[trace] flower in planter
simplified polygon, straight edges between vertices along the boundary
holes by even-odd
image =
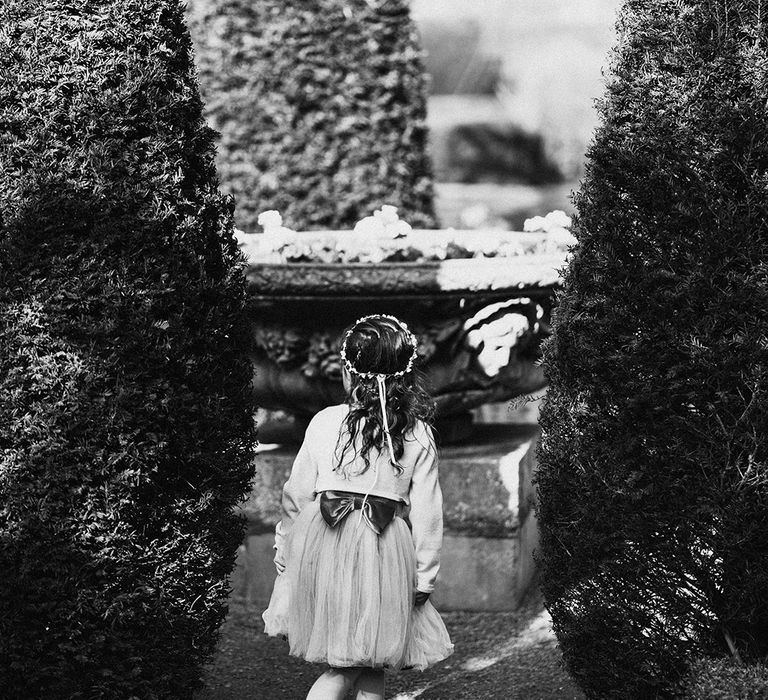
[[[354,228],[354,232],[369,236],[399,238],[406,236],[412,231],[412,227],[405,221],[399,218],[397,211],[397,207],[390,205],[383,205],[380,209],[374,212],[372,216],[366,217],[357,222]]]
[[[263,227],[265,233],[269,233],[281,229],[283,221],[280,213],[276,210],[269,210],[261,212],[258,216],[257,223]]]
[[[572,220],[561,210],[554,210],[544,217],[538,216],[525,220],[524,225],[524,231],[531,232],[542,231],[548,234],[547,244],[544,249],[555,249],[559,247],[574,245],[577,240],[569,230]]]
[[[481,236],[477,239],[458,232],[451,236],[449,231],[422,231],[412,236],[412,227],[398,216],[396,206],[384,205],[370,216],[359,221],[352,232],[308,232],[298,233],[284,226],[281,215],[274,210],[262,212],[258,219],[265,232],[258,235],[259,254],[283,263],[370,264],[418,262],[442,262],[447,260],[481,258],[509,258],[527,255],[547,254],[560,251],[575,244],[575,238],[565,226],[571,223],[563,211],[553,211],[545,217],[535,217],[526,221],[526,230],[536,229],[547,233],[535,239],[520,237],[513,233],[500,231],[497,236]],[[242,244],[247,244],[248,235],[236,230],[235,235]]]
[[[559,229],[566,229],[570,228],[572,221],[562,210],[554,210],[543,217],[537,216],[525,220],[523,228],[524,232],[535,232],[539,231],[548,232]]]

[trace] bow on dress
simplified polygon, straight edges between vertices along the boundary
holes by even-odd
[[[395,516],[397,506],[396,502],[386,498],[347,492],[338,492],[328,491],[322,493],[320,497],[320,510],[323,518],[330,527],[334,528],[356,509],[360,509],[363,521],[379,536]]]

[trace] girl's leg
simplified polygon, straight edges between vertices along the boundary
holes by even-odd
[[[356,700],[384,700],[385,684],[385,677],[383,669],[364,669],[357,678],[355,683],[355,687],[357,691]]]
[[[354,685],[355,681],[362,671],[357,668],[331,668],[319,677],[310,690],[306,700],[343,700]]]

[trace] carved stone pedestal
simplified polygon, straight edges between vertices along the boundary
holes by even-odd
[[[459,440],[468,434],[460,425],[471,409],[538,391],[546,384],[539,362],[541,341],[549,335],[549,324],[565,250],[549,244],[546,233],[416,232],[423,247],[455,239],[476,252],[478,257],[413,262],[351,263],[275,263],[265,251],[259,235],[250,236],[241,246],[249,264],[246,270],[253,337],[254,396],[262,409],[284,411],[294,416],[299,426],[320,409],[344,400],[338,349],[345,328],[362,316],[374,313],[393,314],[408,323],[419,344],[419,366],[436,401],[438,421],[447,419],[445,433]],[[296,243],[310,247],[321,240],[326,251],[348,243],[353,232],[312,232],[296,234]],[[505,246],[519,248],[519,255],[489,257]],[[265,434],[285,432],[285,425],[265,424]]]

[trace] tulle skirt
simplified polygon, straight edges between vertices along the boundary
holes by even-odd
[[[406,667],[423,669],[449,656],[453,647],[442,619],[430,601],[416,608],[413,603],[416,575],[415,551],[410,531],[405,521],[397,515],[379,536],[360,519],[360,510],[355,510],[334,529],[328,526],[321,515],[318,499],[301,510],[286,540],[286,571],[277,577],[268,609],[263,614],[266,634],[287,636],[292,654],[311,662],[323,662],[335,667],[385,667],[395,669]]]

